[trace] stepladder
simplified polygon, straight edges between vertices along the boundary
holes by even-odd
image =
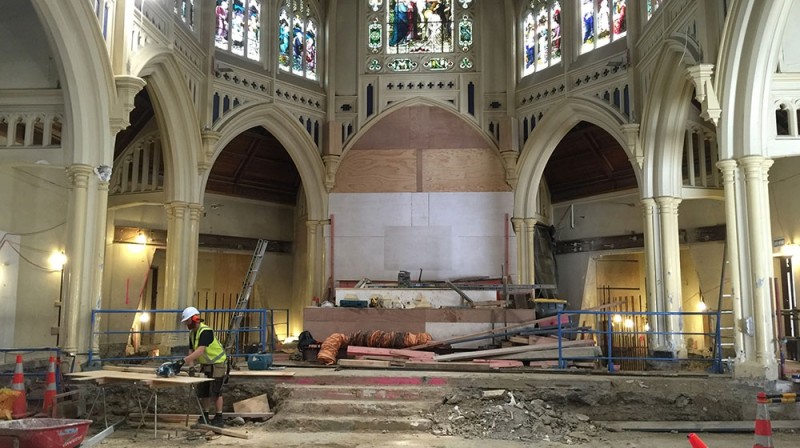
[[[226,353],[231,354],[237,343],[244,318],[263,259],[270,241],[261,239],[258,241],[255,249],[245,277],[243,281],[242,288],[237,300],[236,304],[223,340],[223,344]],[[231,355],[227,359],[232,360]]]

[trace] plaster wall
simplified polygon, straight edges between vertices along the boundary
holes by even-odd
[[[338,0],[335,15],[337,33],[336,38],[336,47],[332,50],[335,55],[336,68],[335,89],[336,94],[342,96],[353,96],[358,94],[358,77],[360,65],[358,60],[359,44],[363,30],[353,30],[353,18],[359,17],[359,3],[364,3],[356,0]]]
[[[770,168],[769,177],[770,213],[772,240],[777,240],[782,238],[785,244],[800,245],[800,208],[797,204],[797,197],[800,191],[800,157],[775,159],[775,164]],[[799,251],[791,246],[773,247],[773,252],[788,252],[795,254],[792,260],[795,283],[795,297],[800,297],[800,255]]]
[[[17,281],[20,265],[20,259],[19,254],[12,249],[12,245],[18,246],[20,242],[20,238],[14,235],[10,235],[0,230],[0,239],[3,243],[0,247],[0,347],[12,347],[14,343],[15,321],[16,311]]]
[[[10,1],[3,4],[3,13],[0,17],[0,53],[3,57],[0,61],[0,89],[56,88],[58,84],[58,78],[57,69],[48,45],[48,40],[30,1]]]
[[[0,170],[0,210],[8,211],[0,214],[0,229],[19,237],[5,236],[10,240],[0,252],[0,256],[7,257],[12,248],[9,244],[20,253],[19,257],[12,255],[8,266],[0,266],[3,270],[15,271],[3,275],[3,297],[15,298],[16,306],[3,305],[15,322],[9,330],[2,330],[4,335],[13,334],[3,346],[24,347],[51,346],[56,342],[56,337],[50,334],[50,328],[58,325],[58,310],[53,304],[59,300],[61,274],[60,269],[51,267],[49,260],[52,253],[64,251],[63,241],[65,237],[68,196],[64,170],[31,166],[20,167],[2,166]]]
[[[504,263],[506,244],[504,240],[506,214],[512,215],[513,199],[510,193],[335,193],[330,196],[330,211],[335,216],[334,243],[335,247],[334,262],[336,279],[349,280],[366,277],[375,280],[396,279],[399,270],[411,271],[413,278],[418,278],[419,270],[423,269],[422,280],[440,280],[471,276],[486,276],[499,277]],[[515,238],[509,229],[509,272],[515,272]]]
[[[643,216],[638,193],[633,192],[629,194],[614,195],[614,197],[593,201],[578,201],[567,203],[560,203],[553,206],[553,217],[556,230],[556,239],[560,241],[594,237],[609,236],[643,232]],[[574,220],[575,228],[571,228],[571,213],[574,213]],[[574,204],[574,210],[570,211],[570,204]]]
[[[483,74],[483,92],[506,92],[506,81],[507,69],[516,69],[508,64],[509,50],[507,45],[498,46],[498,32],[506,36],[510,34],[506,19],[506,13],[505,8],[486,2],[477,2],[476,6],[480,7],[479,25],[481,40],[480,69]]]
[[[793,72],[800,72],[800,52],[796,51],[796,35],[790,31],[783,34],[781,42],[781,49],[779,57],[779,70],[784,73]],[[789,14],[788,23],[792,24],[796,24],[800,22],[800,2],[793,2]]]

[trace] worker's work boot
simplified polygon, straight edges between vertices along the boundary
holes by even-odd
[[[222,413],[218,413],[210,420],[209,424],[216,427],[223,428],[224,426],[224,421]]]
[[[209,412],[204,412],[203,415],[199,416],[197,422],[197,424],[210,424],[211,420],[211,417]]]

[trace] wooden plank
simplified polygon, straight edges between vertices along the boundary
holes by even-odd
[[[270,407],[266,393],[254,397],[236,402],[233,405],[234,412],[239,413],[270,413]]]
[[[549,349],[551,350],[537,351],[531,351],[502,355],[493,357],[490,359],[521,360],[541,360],[558,359],[559,354],[557,349]],[[562,350],[562,356],[566,358],[573,357],[597,357],[603,355],[599,347],[569,347]]]
[[[250,434],[242,433],[235,431],[223,428],[219,428],[211,425],[205,424],[198,424],[194,428],[210,431],[227,436],[244,439],[249,439],[251,438]]]
[[[385,356],[400,357],[416,359],[433,359],[434,353],[430,352],[399,349],[391,349],[357,346],[348,346],[347,350],[347,354],[352,356],[363,355],[370,355]]]
[[[622,431],[663,432],[729,432],[754,433],[754,425],[753,421],[605,421],[599,422],[602,426],[613,430]],[[773,430],[795,430],[800,429],[800,421],[796,420],[771,420],[771,426]]]
[[[477,337],[482,336],[489,338],[495,335],[509,332],[511,330],[521,330],[527,327],[538,326],[550,326],[557,325],[558,321],[556,316],[543,318],[517,324],[501,327],[491,330],[459,336],[448,338],[419,345],[407,348],[406,350],[418,350],[435,347],[447,344],[462,342],[468,340],[472,340]],[[562,316],[561,323],[569,323],[568,316]]]
[[[372,360],[350,359],[339,359],[336,364],[343,367],[358,368],[388,368],[393,366],[392,361],[380,360]]]
[[[523,363],[520,361],[511,360],[489,359],[477,359],[472,361],[475,363],[484,364],[488,365],[492,368],[502,368],[523,367]]]
[[[529,337],[514,336],[510,336],[512,337],[509,337],[509,341],[513,343],[527,345],[531,343]]]
[[[492,357],[532,351],[538,351],[559,348],[559,344],[544,344],[532,346],[519,346],[504,348],[473,351],[443,355],[434,355],[434,361],[445,361]],[[594,341],[564,341],[560,344],[562,348],[594,345]]]
[[[140,381],[140,382],[166,384],[174,385],[203,383],[211,380],[205,377],[176,376],[167,378],[163,377],[157,377],[154,372],[149,374],[137,372],[127,372],[107,370],[99,370],[97,371],[82,372],[75,374],[66,374],[70,379],[75,381],[96,380],[117,380],[133,382]]]
[[[158,413],[158,421],[166,423],[180,423],[185,424],[187,421],[193,423],[199,419],[199,414],[166,414]],[[252,413],[240,412],[225,412],[223,417],[230,418],[240,417],[244,419],[250,419],[264,421],[274,416],[273,412]],[[129,419],[138,421],[142,419],[142,413],[131,413],[128,417]],[[146,413],[143,419],[147,422],[152,422],[154,418],[153,413]]]
[[[286,376],[294,376],[296,372],[292,371],[280,370],[275,370],[253,371],[245,370],[237,371],[233,370],[229,373],[231,377],[263,377]]]

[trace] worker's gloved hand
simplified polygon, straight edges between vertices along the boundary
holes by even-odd
[[[188,370],[187,372],[190,378],[191,377],[195,377],[197,373],[195,367],[193,366],[191,366]]]
[[[175,362],[174,362],[172,366],[175,373],[177,374],[181,369],[184,365],[185,363],[186,362],[182,359]]]

